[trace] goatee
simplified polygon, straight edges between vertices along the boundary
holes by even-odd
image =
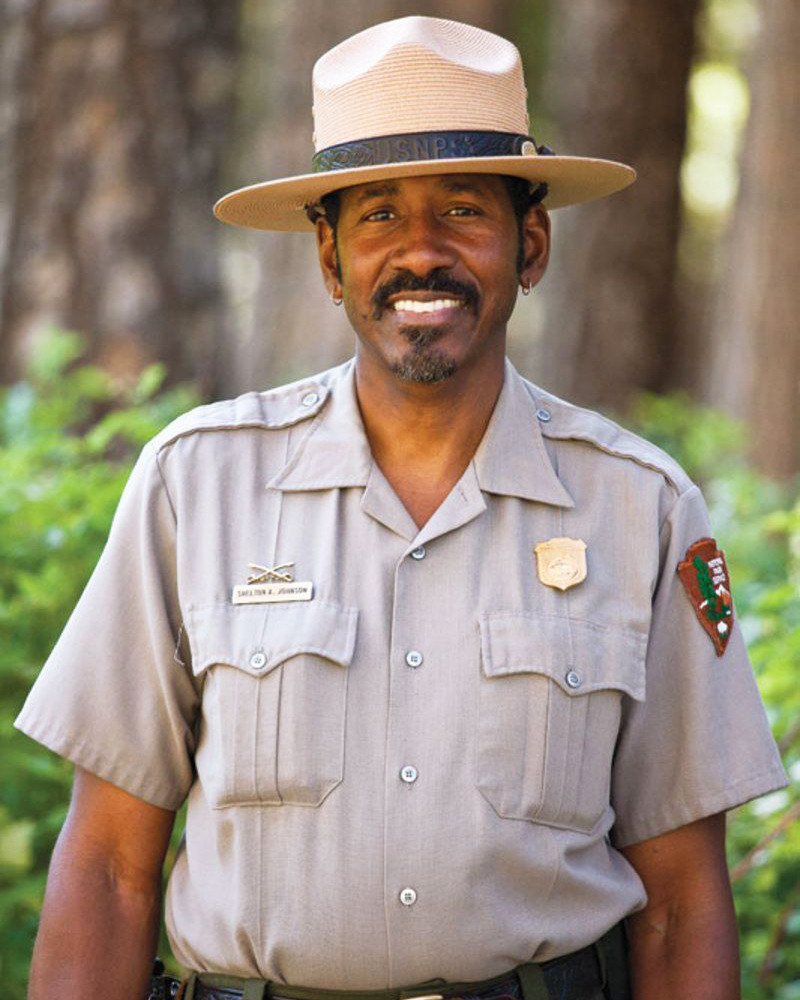
[[[392,372],[402,379],[422,384],[433,384],[451,377],[457,370],[457,364],[434,346],[442,331],[416,327],[404,327],[401,332],[411,345],[411,349],[398,361],[392,365]]]

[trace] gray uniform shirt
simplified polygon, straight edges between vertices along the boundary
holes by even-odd
[[[701,493],[665,454],[599,416],[557,400],[523,380],[510,365],[486,434],[463,476],[425,526],[419,530],[371,457],[355,397],[352,362],[311,380],[199,409],[176,421],[146,447],[129,481],[99,566],[18,718],[18,727],[62,755],[149,802],[174,810],[189,796],[186,835],[169,882],[166,917],[176,956],[189,967],[318,987],[366,990],[429,980],[481,980],[531,958],[545,960],[586,945],[645,901],[641,882],[618,850],[785,784],[737,625],[721,658],[701,626],[676,571],[690,544],[710,533]],[[541,583],[533,547],[564,535],[586,543],[587,579],[564,591]],[[249,564],[293,575],[294,596],[314,590],[311,600],[234,604],[233,590],[257,574]]]

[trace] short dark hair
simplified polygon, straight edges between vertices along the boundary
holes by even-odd
[[[521,273],[524,263],[523,221],[528,210],[532,205],[540,204],[548,190],[546,184],[533,185],[524,178],[506,175],[499,175],[508,193],[517,224],[518,232],[518,248],[516,262],[517,273]],[[323,215],[333,231],[334,241],[336,240],[336,233],[341,207],[341,188],[322,196],[319,203],[322,212],[315,206],[306,206],[306,212],[310,221],[314,222]]]
[[[524,240],[523,225],[524,219],[531,206],[540,204],[547,193],[548,189],[546,184],[533,185],[523,178],[506,175],[500,175],[509,196],[517,223],[518,235],[518,244],[516,262],[517,275],[521,275],[524,265]]]

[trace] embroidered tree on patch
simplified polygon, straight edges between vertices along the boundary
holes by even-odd
[[[730,607],[727,607],[720,601],[712,580],[707,563],[699,556],[695,556],[693,562],[697,572],[697,579],[701,594],[708,603],[704,609],[709,618],[717,622],[730,614]]]

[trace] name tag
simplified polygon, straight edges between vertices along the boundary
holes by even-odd
[[[292,581],[284,583],[272,583],[241,585],[235,586],[232,593],[232,604],[247,604],[274,603],[296,601],[310,601],[313,597],[313,582],[296,582]]]

